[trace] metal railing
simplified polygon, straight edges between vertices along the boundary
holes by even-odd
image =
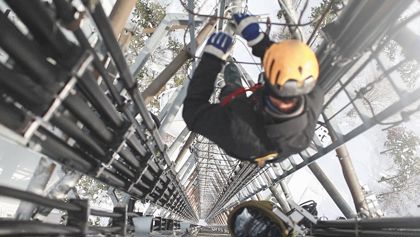
[[[157,128],[146,106],[122,54],[103,9],[98,2],[84,0],[85,10],[90,14],[84,15],[65,0],[57,0],[48,5],[35,0],[28,4],[21,1],[5,1],[29,30],[28,35],[24,35],[4,14],[0,14],[2,36],[0,40],[0,46],[9,56],[8,62],[0,65],[1,74],[0,81],[2,89],[1,112],[2,134],[20,143],[38,151],[68,168],[73,169],[98,179],[107,184],[129,193],[133,198],[151,201],[171,211],[181,218],[195,220],[196,216],[183,187],[179,183]],[[94,21],[104,47],[102,52],[94,50],[80,27],[80,19]],[[116,67],[118,79],[109,75],[102,61],[104,55],[108,55],[110,64]],[[55,10],[56,18],[52,18],[48,13]]]

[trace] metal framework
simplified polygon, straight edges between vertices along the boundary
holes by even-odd
[[[193,1],[181,2],[189,14],[168,14],[153,33],[131,67],[127,65],[112,28],[99,1],[83,0],[84,14],[68,0],[54,0],[47,5],[40,1],[4,0],[5,4],[16,14],[20,22],[12,22],[5,13],[0,13],[0,47],[7,55],[7,61],[0,63],[0,135],[19,144],[44,155],[54,162],[41,161],[32,182],[32,189],[25,192],[0,185],[0,195],[29,202],[19,207],[18,220],[0,220],[0,235],[22,234],[67,235],[81,234],[126,235],[136,229],[135,218],[146,217],[140,221],[146,224],[146,230],[171,230],[183,228],[181,220],[196,223],[201,218],[218,230],[226,224],[228,212],[237,204],[250,198],[260,199],[262,192],[269,191],[284,211],[293,210],[293,199],[284,180],[299,169],[309,166],[348,220],[342,221],[319,221],[312,236],[392,236],[404,229],[420,229],[417,219],[350,219],[356,217],[371,217],[370,213],[353,212],[315,161],[377,125],[395,126],[409,119],[419,108],[420,88],[401,87],[400,79],[394,72],[410,59],[420,60],[418,55],[409,50],[420,43],[420,37],[407,28],[407,23],[420,18],[420,9],[401,20],[403,14],[413,1],[374,0],[362,1],[349,1],[336,20],[322,29],[323,37],[317,50],[322,75],[319,84],[326,94],[323,113],[311,146],[302,152],[260,169],[253,163],[241,162],[227,155],[211,141],[184,128],[172,144],[164,144],[161,137],[180,110],[189,82],[187,74],[182,87],[177,90],[157,118],[163,123],[159,128],[145,106],[188,59],[199,60],[198,48],[215,28],[229,30],[229,16],[246,8],[246,0],[222,0],[216,7],[218,21],[205,14],[195,13]],[[144,91],[140,92],[135,78],[174,24],[189,25],[190,42]],[[87,201],[75,198],[67,202],[61,201],[73,188],[82,175],[88,175],[108,185],[115,204],[114,213],[91,209]],[[296,11],[297,6],[285,0],[278,2],[286,17],[286,23],[296,38],[305,39]],[[33,221],[33,217],[49,214],[53,208],[68,212],[67,225],[38,224]],[[383,49],[392,40],[396,41],[408,56],[393,64],[384,59]],[[393,96],[386,105],[376,106],[366,95],[376,88],[387,88]],[[33,194],[35,188],[44,189],[56,164],[66,169],[60,180],[44,195]],[[147,213],[134,213],[134,201],[148,202],[163,210],[160,215],[147,219]],[[80,26],[82,18],[94,25],[99,37],[97,45],[91,44]],[[88,224],[89,214],[111,218],[109,227],[92,226]],[[359,81],[369,65],[377,67],[379,73],[361,87]],[[350,110],[354,115],[354,126],[342,128],[340,120],[347,116]],[[123,201],[119,201],[115,194],[116,189],[128,194]],[[246,71],[241,67],[245,83],[253,83]],[[314,43],[319,24],[307,43]],[[105,61],[117,71],[111,74],[104,65]],[[418,236],[418,230],[409,230],[405,236]],[[322,136],[331,137],[331,142],[323,142]],[[29,32],[23,34],[20,21]],[[195,27],[202,25],[196,36]],[[367,229],[354,229],[356,224]],[[321,135],[321,130],[327,130],[328,134]],[[217,88],[212,101],[216,102]],[[348,101],[342,105],[336,101]],[[391,227],[384,229],[391,222]]]
[[[324,109],[318,130],[327,127],[333,140],[330,144],[321,143],[318,136],[314,136],[313,145],[300,154],[290,157],[279,164],[278,175],[267,180],[268,187],[253,183],[249,184],[251,188],[242,190],[243,194],[239,201],[245,200],[265,190],[270,186],[279,182],[296,171],[337,148],[376,125],[383,124],[383,121],[392,116],[397,114],[420,99],[418,89],[408,92],[396,85],[397,78],[389,76],[400,65],[387,67],[380,57],[381,50],[390,39],[385,37],[386,33],[395,38],[399,33],[405,33],[408,37],[412,37],[413,32],[400,31],[410,19],[401,23],[395,23],[395,19],[410,5],[412,1],[404,1],[398,6],[388,1],[373,2],[367,1],[365,2],[350,2],[345,11],[336,22],[324,30],[327,37],[318,49],[317,54],[320,59],[321,75],[323,75],[320,82],[321,87],[326,91],[327,99],[324,105]],[[378,112],[369,110],[361,103],[364,99],[363,95],[373,86],[381,87],[382,83],[390,83],[398,95],[397,99]],[[379,64],[383,73],[364,88],[359,88],[354,93],[354,83],[357,83],[357,76],[361,74],[366,66],[375,63]],[[347,111],[354,109],[357,117],[360,122],[345,133],[341,132],[337,122],[345,116]],[[223,193],[217,206],[208,218],[212,218],[219,213],[229,210],[235,203],[225,206],[227,202],[234,194],[237,187],[233,186],[232,193],[228,191]],[[340,96],[346,96],[349,102],[342,107],[330,106]],[[342,29],[365,33],[351,34],[355,37],[346,37],[347,33]],[[381,12],[388,12],[385,19]],[[401,45],[405,48],[409,51],[409,45]],[[417,17],[419,13],[415,13],[411,18]],[[409,115],[418,110],[408,111]],[[380,25],[376,20],[381,17]],[[241,187],[245,187],[247,183],[243,183]],[[378,31],[371,31],[374,27]]]
[[[4,135],[30,147],[40,147],[40,152],[69,168],[91,176],[128,193],[134,198],[152,202],[169,210],[179,218],[197,220],[196,215],[186,195],[184,188],[180,185],[172,164],[166,154],[166,148],[162,142],[158,130],[149,113],[126,64],[100,3],[85,1],[85,6],[97,28],[106,47],[105,54],[109,55],[118,71],[119,79],[122,83],[124,92],[119,92],[112,82],[117,78],[111,78],[102,64],[100,54],[92,49],[74,16],[74,9],[67,1],[53,1],[63,25],[57,25],[58,22],[48,15],[49,8],[37,0],[28,4],[18,1],[6,2],[11,8],[28,27],[33,39],[23,35],[5,15],[1,14],[2,29],[5,33],[1,38],[1,47],[9,56],[9,63],[1,65],[3,99],[2,104],[2,123],[7,128],[1,129]],[[71,30],[77,40],[77,44],[72,43],[61,31]],[[101,88],[94,78],[95,72],[100,75],[106,89]],[[36,44],[44,45],[53,49],[41,51],[37,49]],[[56,61],[56,67],[47,62],[47,57]],[[7,134],[17,134],[20,140]],[[30,9],[37,9],[35,17]],[[70,49],[73,57],[67,57]],[[33,22],[33,17],[40,20]]]

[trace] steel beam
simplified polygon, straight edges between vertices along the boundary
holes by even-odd
[[[117,0],[110,14],[109,18],[115,37],[118,39],[126,24],[130,15],[130,14],[135,6],[136,2],[136,0]]]
[[[163,121],[167,115],[170,109],[175,102],[177,98],[180,91],[182,90],[183,86],[182,84],[182,86],[178,86],[172,94],[171,96],[163,108],[164,109],[161,109],[158,115],[158,117],[161,122],[161,128],[163,123]],[[187,81],[189,80],[184,80],[184,84]]]
[[[348,204],[339,192],[335,187],[334,185],[329,179],[316,162],[312,163],[308,165],[309,168],[327,192],[337,206],[347,219],[348,218],[352,218],[356,216],[356,213],[352,210]]]
[[[344,177],[346,181],[352,195],[357,212],[363,215],[370,216],[368,207],[365,196],[356,173],[352,164],[350,156],[347,149],[344,144],[336,149],[337,156],[341,165]]]
[[[284,212],[286,213],[290,211],[291,210],[290,206],[287,201],[286,197],[277,189],[279,189],[278,185],[272,185],[274,186],[270,186],[269,189],[273,195],[280,205],[283,211]]]
[[[142,95],[146,103],[150,102],[153,96],[155,96],[169,80],[181,67],[191,56],[188,50],[189,45],[184,47],[180,52],[174,59],[158,76],[143,92]],[[210,20],[203,28],[198,34],[196,38],[196,42],[197,46],[200,46],[208,36],[214,31],[214,27],[216,22],[214,19],[210,19]]]
[[[185,163],[182,168],[178,173],[178,175],[181,181],[182,180],[183,180],[185,175],[187,171],[190,171],[191,167],[196,164],[196,162],[194,158],[193,159],[193,155],[190,155],[186,162]]]
[[[188,15],[184,14],[167,14],[156,29],[151,37],[147,41],[142,49],[139,53],[130,69],[130,71],[134,78],[135,78],[140,71],[143,67],[154,51],[159,45],[161,41],[166,35],[173,24],[179,23],[181,21],[188,21]]]
[[[176,150],[180,147],[182,143],[189,133],[189,131],[187,127],[185,127],[181,132],[176,139],[171,145],[168,150],[167,153],[170,158],[173,156],[174,156]]]
[[[188,138],[181,149],[177,157],[174,162],[176,166],[176,169],[174,170],[178,170],[180,168],[180,163],[182,158],[186,153],[191,145],[196,135],[194,133],[190,133],[190,136],[189,134]],[[179,168],[177,168],[178,166]]]
[[[178,113],[180,111],[187,93],[188,87],[190,81],[191,80],[188,79],[184,80],[184,81],[182,86],[178,93],[172,96],[176,96],[172,102],[171,100],[172,103],[167,102],[169,103],[163,108],[168,110],[162,122],[160,130],[161,132],[165,132],[167,129],[169,125],[174,119]]]
[[[190,38],[189,51],[190,55],[195,56],[196,51],[197,47],[197,43],[195,40],[195,26],[194,15],[190,13],[189,16],[189,28]],[[194,0],[188,0],[188,8],[193,11],[194,11]],[[192,68],[192,71],[196,70],[195,69],[195,59],[192,60],[194,60]]]

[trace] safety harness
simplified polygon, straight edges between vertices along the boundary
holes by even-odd
[[[246,89],[243,87],[241,87],[235,90],[223,98],[221,102],[220,103],[221,106],[225,106],[231,102],[234,99],[239,96],[244,94],[249,91],[254,93],[256,91],[261,88],[262,88],[262,84],[258,83],[251,87]],[[271,153],[255,159],[254,160],[258,165],[260,168],[264,167],[266,162],[277,158],[279,154],[276,152],[272,152],[274,153]]]
[[[221,102],[220,103],[221,106],[225,106],[230,103],[233,99],[243,94],[244,94],[249,91],[252,92],[254,92],[261,88],[263,86],[259,83],[251,87],[246,89],[243,87],[241,87],[235,90],[223,98]]]

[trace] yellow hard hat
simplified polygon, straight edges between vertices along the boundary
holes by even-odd
[[[269,47],[265,53],[263,61],[265,79],[271,92],[276,96],[281,97],[291,97],[309,93],[315,86],[319,73],[319,66],[315,54],[309,46],[298,40],[284,40]]]

